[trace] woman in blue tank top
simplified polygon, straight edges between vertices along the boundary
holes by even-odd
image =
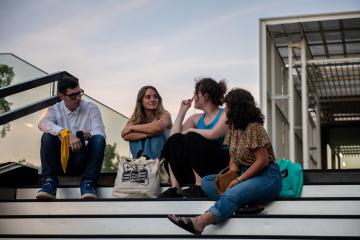
[[[159,197],[204,197],[200,186],[202,177],[211,174],[217,173],[228,165],[229,159],[228,147],[223,144],[224,136],[227,130],[226,119],[226,114],[224,114],[224,109],[220,107],[223,103],[224,95],[226,92],[226,84],[224,80],[217,82],[210,78],[204,78],[196,82],[194,95],[192,99],[183,100],[177,117],[171,130],[169,138],[165,144],[163,152],[169,172],[172,187],[162,193]],[[204,111],[203,113],[195,114],[191,116],[183,123],[185,116],[194,101],[194,108]],[[182,185],[189,185],[188,188],[181,190]],[[214,129],[211,131],[206,131],[210,129]]]

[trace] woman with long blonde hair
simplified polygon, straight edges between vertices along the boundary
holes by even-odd
[[[131,117],[127,123],[121,134],[125,141],[129,141],[131,154],[132,154],[133,158],[138,158],[144,156],[149,159],[153,159],[160,158],[161,156],[162,149],[166,141],[172,126],[171,116],[170,116],[169,112],[164,109],[161,96],[159,94],[156,88],[152,86],[144,86],[139,90],[134,111]]]

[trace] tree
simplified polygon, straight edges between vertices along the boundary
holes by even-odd
[[[0,64],[0,88],[10,85],[15,75],[13,71],[13,68],[6,65]],[[5,100],[5,98],[0,98],[0,114],[1,114],[10,110],[11,103]],[[3,139],[4,136],[5,138],[6,132],[10,131],[10,125],[11,124],[7,123],[3,125],[2,124],[0,131],[0,135]]]
[[[102,171],[105,172],[112,172],[117,170],[120,159],[119,153],[118,155],[116,152],[116,148],[117,144],[115,143],[114,142],[112,146],[111,144],[106,144],[104,155],[104,159],[102,167]]]

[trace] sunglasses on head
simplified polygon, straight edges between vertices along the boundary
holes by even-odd
[[[80,97],[84,95],[84,90],[82,89],[80,89],[80,91],[75,93],[69,94],[62,93],[64,94],[64,95],[69,97],[69,98],[73,100],[76,99],[77,96],[81,96]]]

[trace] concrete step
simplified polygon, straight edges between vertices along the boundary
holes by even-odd
[[[102,239],[114,238],[129,239],[198,239],[192,235],[171,223],[167,218],[168,213],[174,213],[186,216],[201,214],[215,202],[203,199],[121,199],[112,197],[112,190],[115,174],[105,174],[98,180],[98,191],[99,199],[94,201],[80,201],[79,178],[73,177],[65,177],[60,179],[61,184],[57,192],[57,200],[51,201],[38,201],[34,199],[39,187],[39,176],[35,175],[32,182],[27,178],[19,179],[21,167],[12,178],[6,177],[0,180],[0,235],[0,239],[12,238],[19,239],[77,239],[81,238]],[[346,239],[360,239],[360,171],[304,171],[304,183],[302,195],[297,199],[278,199],[265,206],[265,210],[259,214],[240,214],[232,216],[229,220],[221,224],[209,226],[201,237],[209,239]],[[169,186],[163,186],[163,191]]]
[[[315,197],[319,198],[324,197],[324,198],[335,197],[360,197],[360,185],[304,185],[303,188],[301,197],[306,198],[311,197]],[[59,187],[57,190],[57,199],[80,199],[80,191],[78,187]],[[20,188],[16,189],[16,199],[35,199],[36,194],[39,188],[34,188]],[[101,199],[106,199],[113,198],[112,193],[112,187],[97,187],[98,197]],[[163,187],[160,191],[165,191],[168,187]]]
[[[86,201],[64,201],[60,200],[48,202],[40,201],[16,201],[0,202],[0,217],[30,217],[34,216],[41,217],[53,216],[53,217],[76,216],[100,216],[104,217],[121,216],[125,216],[166,215],[170,213],[174,213],[188,215],[197,215],[203,213],[213,205],[214,201],[192,200],[144,200],[138,199],[136,200]],[[269,215],[285,216],[289,215],[304,216],[360,216],[360,199],[356,200],[319,200],[282,200],[274,201],[265,206],[265,210],[261,212],[258,216]]]
[[[147,236],[139,237],[133,236],[129,237],[129,236],[124,237],[122,236],[109,236],[105,237],[96,237],[86,238],[84,239],[101,240],[117,239],[128,240],[144,240],[142,239],[160,240],[169,239],[169,237],[163,238],[165,237],[157,237]],[[222,237],[217,236],[213,237],[205,236],[193,236],[187,235],[184,237],[177,237],[173,239],[182,240],[190,240],[194,239],[205,238],[210,240],[227,239],[239,239],[239,237],[235,238],[231,236],[220,236]],[[57,236],[53,238],[47,237],[41,236],[43,237],[33,237],[31,236],[30,240],[54,240],[52,239],[61,240],[65,239],[68,240],[77,240],[82,239],[79,237],[70,237],[68,238]],[[16,239],[17,240],[29,240],[29,237],[7,237],[1,238],[0,236],[0,240]],[[269,238],[246,238],[241,237],[242,240],[260,240],[271,239]],[[284,240],[284,238],[275,238],[271,237],[272,240]],[[289,239],[291,238],[287,238],[285,239]],[[300,238],[295,238],[298,239]]]
[[[163,238],[165,237],[158,237],[158,238],[150,236],[137,237],[131,236],[132,237],[126,236],[127,237],[117,236],[108,236],[106,237],[96,237],[86,238],[84,239],[101,240],[117,239],[128,240],[141,240],[145,239],[158,240],[170,239],[169,237]],[[221,236],[221,238],[218,236],[213,237],[205,236],[193,236],[187,235],[184,237],[177,237],[173,239],[182,240],[190,240],[194,239],[205,238],[210,240],[227,239],[239,239],[239,237],[235,238],[231,236]],[[35,240],[54,240],[52,239],[61,240],[65,239],[68,240],[78,240],[82,238],[78,237],[70,237],[68,238],[57,236],[53,238],[46,237],[36,238],[31,236],[31,238],[30,239]],[[284,238],[272,238],[274,237],[268,238],[246,238],[241,237],[242,240],[263,240],[267,239],[278,240],[284,240]],[[25,238],[26,237],[20,237],[12,238],[12,237],[9,239],[24,240],[29,240],[29,239],[29,237]],[[0,240],[8,240],[9,238],[10,237],[2,238],[0,236]],[[290,238],[285,238],[288,239],[292,239]],[[350,239],[352,238],[348,238],[346,239]],[[298,239],[300,238],[295,238]]]
[[[113,217],[91,217],[36,218],[32,217],[20,218],[0,218],[0,237],[55,237],[98,238],[107,237],[132,238],[136,237],[141,238],[172,238],[187,237],[189,233],[173,224],[163,215],[144,218],[134,217],[129,218]],[[360,235],[360,218],[340,217],[334,219],[323,217],[300,218],[286,217],[279,218],[273,217],[235,217],[222,224],[208,226],[202,234],[207,237],[220,238],[284,238],[288,239],[301,238],[338,238],[349,237],[358,238]]]

